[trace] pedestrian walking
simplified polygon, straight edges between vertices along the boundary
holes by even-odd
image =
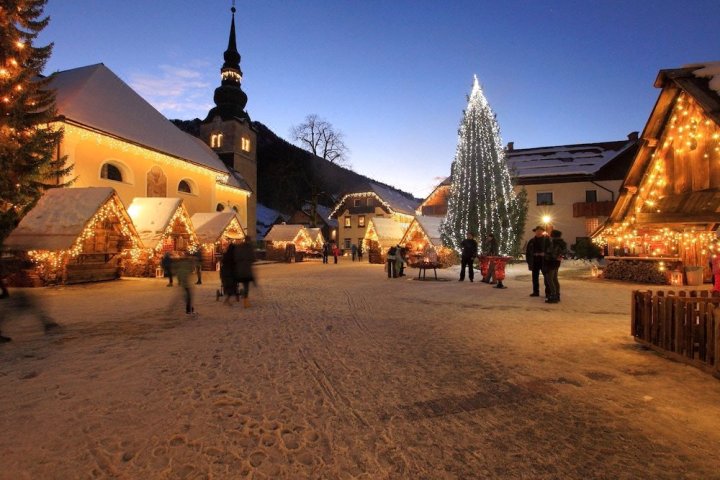
[[[332,249],[332,253],[334,258],[334,264],[338,264],[339,249],[336,243],[333,243]]]
[[[250,282],[255,282],[252,265],[255,261],[255,252],[251,237],[245,237],[245,241],[236,247],[235,252],[235,282],[243,284],[243,304],[244,308],[250,307],[249,298],[249,292]]]
[[[322,253],[322,260],[324,264],[328,264],[328,258],[330,254],[330,250],[331,250],[330,246],[326,241],[324,244],[323,242]]]
[[[357,254],[357,246],[354,244],[352,244],[351,247],[351,258],[353,262],[356,260]]]
[[[196,285],[202,284],[202,246],[198,245],[197,249],[194,253],[194,257],[195,263],[194,267],[197,278]]]
[[[168,278],[168,282],[167,286],[173,286],[173,274],[172,269],[173,259],[170,251],[166,251],[161,260],[161,266],[163,270],[165,278]]]
[[[190,256],[177,259],[173,262],[174,272],[177,277],[179,286],[181,287],[184,295],[186,310],[186,314],[190,315],[195,314],[193,302],[193,283],[191,278],[195,268],[195,262],[194,257]]]
[[[526,261],[528,265],[528,269],[532,272],[532,290],[531,297],[536,297],[540,296],[539,277],[543,267],[543,258],[547,249],[548,238],[545,234],[545,228],[542,226],[537,226],[533,231],[535,236],[528,241],[526,248]],[[549,292],[548,291],[547,278],[543,275],[545,284],[546,298]]]
[[[550,235],[550,238],[546,245],[546,250],[543,259],[543,274],[547,281],[549,291],[546,299],[546,303],[556,303],[560,302],[560,285],[558,279],[558,274],[562,259],[567,253],[567,246],[559,230],[553,230]]]
[[[0,329],[8,318],[16,318],[24,314],[30,314],[36,317],[41,323],[46,334],[54,333],[60,330],[60,325],[55,322],[38,304],[35,299],[23,291],[17,290],[11,295],[6,284],[3,283],[2,295],[0,295]],[[3,335],[0,330],[0,344],[10,342],[11,338]]]
[[[239,302],[239,296],[237,290],[237,283],[235,279],[235,252],[236,244],[230,243],[221,257],[220,276],[223,292],[225,296],[224,305],[230,305],[230,298],[234,295]]]
[[[465,239],[461,243],[461,268],[459,281],[464,281],[465,277],[465,267],[468,266],[468,274],[470,282],[474,282],[474,261],[478,253],[478,245],[472,233],[468,232]]]

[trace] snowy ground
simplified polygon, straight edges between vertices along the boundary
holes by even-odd
[[[564,270],[562,304],[550,305],[530,296],[529,271],[513,266],[502,292],[482,283],[456,282],[457,269],[439,272],[447,281],[387,280],[381,267],[343,261],[339,265],[314,263],[258,266],[260,289],[252,292],[252,308],[227,307],[215,301],[216,273],[208,274],[197,294],[198,318],[185,317],[176,288],[166,288],[162,279],[129,279],[111,283],[32,290],[65,329],[46,337],[33,317],[15,315],[2,328],[15,341],[0,346],[0,479],[116,478],[121,479],[239,478],[582,479],[720,479],[720,382],[711,376],[639,348],[628,335],[630,285],[588,279],[586,271]]]

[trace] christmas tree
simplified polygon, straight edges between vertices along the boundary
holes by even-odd
[[[460,128],[457,148],[451,171],[452,184],[449,198],[447,215],[441,226],[441,236],[445,245],[459,251],[460,244],[468,232],[476,236],[480,242],[490,233],[495,235],[500,255],[518,255],[527,212],[526,194],[523,190],[519,195],[515,194],[507,165],[497,122],[494,114],[480,86],[476,76]]]
[[[65,158],[58,158],[57,149],[63,134],[49,124],[55,118],[54,93],[47,89],[49,79],[39,76],[51,53],[52,44],[42,47],[33,47],[32,42],[49,21],[49,17],[41,18],[46,0],[0,1],[0,169],[0,243],[35,204],[46,188],[61,186],[61,178],[69,173],[70,168],[65,166]]]

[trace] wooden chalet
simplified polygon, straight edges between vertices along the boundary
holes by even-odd
[[[32,261],[34,267],[31,271],[18,272],[11,279],[12,283],[23,286],[50,284],[66,284],[109,280],[119,278],[125,262],[131,262],[139,253],[142,244],[138,234],[120,199],[113,189],[108,187],[68,188],[49,189],[4,242],[4,248]]]
[[[419,201],[410,195],[390,187],[371,182],[366,182],[347,192],[335,206],[329,218],[338,220],[338,233],[337,240],[341,249],[345,251],[350,250],[353,245],[361,245],[365,236],[366,230],[370,220],[377,217],[390,218],[398,222],[409,223],[412,219],[418,206]]]
[[[188,213],[181,199],[166,197],[139,197],[134,199],[128,208],[128,212],[145,247],[148,251],[147,257],[138,265],[139,269],[135,269],[129,274],[137,276],[155,275],[161,258],[166,251],[174,255],[187,255],[193,253],[199,246],[198,239]]]
[[[439,217],[423,216],[416,216],[406,230],[399,243],[408,249],[408,254],[411,264],[419,262],[427,262],[438,263],[442,266],[445,267],[458,263],[457,253],[453,250],[443,245],[440,234],[440,225],[443,218]]]
[[[318,251],[316,252],[321,252],[323,246],[326,242],[326,238],[323,234],[323,229],[319,227],[315,227],[313,228],[307,228],[308,233],[312,241],[311,249]]]
[[[290,261],[295,258],[295,254],[299,252],[309,252],[313,245],[313,241],[307,229],[302,225],[294,225],[281,224],[273,226],[265,236],[266,248],[266,258],[269,260],[286,261]]]
[[[190,218],[202,250],[202,266],[203,270],[215,270],[222,254],[230,243],[239,241],[245,239],[245,233],[239,221],[235,212],[213,212],[209,213],[196,213]]]
[[[717,228],[720,223],[720,63],[715,63],[660,71],[654,85],[662,90],[642,134],[641,146],[623,183],[620,196],[607,222],[594,235],[595,242],[607,245],[609,262],[630,261],[632,265],[650,261],[659,272],[679,269],[692,270],[703,269],[705,279],[710,277],[709,260],[717,249]],[[609,265],[605,272],[622,271],[623,267]],[[664,278],[671,279],[668,272]]]
[[[369,263],[385,264],[388,249],[393,246],[399,244],[410,223],[398,222],[390,218],[376,217],[370,220],[363,242],[363,250],[367,255]]]

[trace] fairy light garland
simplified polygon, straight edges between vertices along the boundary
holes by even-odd
[[[64,121],[58,126],[64,129],[66,135],[71,135],[76,136],[82,140],[91,141],[98,145],[110,148],[110,149],[140,156],[144,158],[176,168],[188,170],[208,176],[212,177],[216,182],[228,182],[229,174],[179,158],[175,157],[147,148],[128,142],[127,140],[121,139]],[[231,186],[225,185],[225,187],[232,188]]]
[[[188,249],[186,249],[188,253],[195,253],[200,246],[200,243],[192,225],[190,217],[182,204],[175,211],[168,223],[162,235],[160,240],[154,248],[155,252],[158,253],[163,250],[165,238],[172,236],[176,222],[176,221],[180,221],[185,230],[190,236]]]

